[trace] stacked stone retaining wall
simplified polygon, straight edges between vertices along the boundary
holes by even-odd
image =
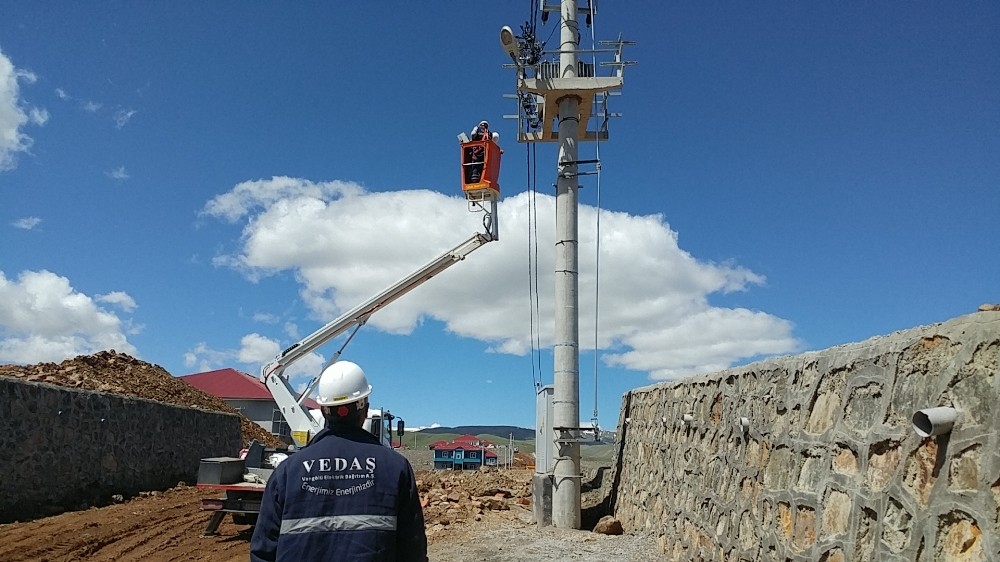
[[[606,489],[611,509],[627,530],[655,533],[665,560],[876,562],[951,560],[958,561],[1000,561],[1000,312],[981,312],[940,324],[917,328],[862,342],[634,390],[624,395],[613,472]],[[953,407],[960,417],[950,433],[923,438],[914,431],[911,418],[917,410],[938,406]]]
[[[231,414],[174,406],[154,401],[0,377],[0,487],[0,523],[35,518],[68,510],[109,503],[113,496],[131,497],[141,491],[163,490],[183,482],[194,484],[201,458],[234,455],[242,444],[239,417]]]

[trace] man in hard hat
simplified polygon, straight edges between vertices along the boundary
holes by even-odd
[[[471,146],[466,149],[465,162],[472,164],[465,169],[465,183],[479,183],[483,170],[483,163],[485,160],[485,150],[483,146]],[[491,132],[487,121],[483,120],[471,130],[471,141],[492,140],[496,143],[499,139],[499,134],[495,132]]]
[[[485,120],[479,122],[479,124],[472,129],[470,136],[472,141],[485,140],[489,139],[497,142],[499,139],[499,133],[490,131],[489,123]]]
[[[325,427],[304,447],[281,463],[268,480],[251,543],[251,562],[339,560],[364,561],[426,561],[427,549],[424,520],[412,467],[402,455],[384,446],[371,434],[362,428],[368,412],[368,397],[372,390],[361,368],[353,362],[339,361],[323,370],[318,385],[318,401],[325,419]]]

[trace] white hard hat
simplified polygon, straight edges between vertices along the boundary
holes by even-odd
[[[371,393],[372,387],[368,382],[363,370],[355,363],[347,361],[339,361],[325,368],[320,377],[316,402],[323,406],[334,406],[352,403],[365,398]]]
[[[488,127],[489,125],[488,121],[484,120],[479,123],[480,126],[484,126]]]

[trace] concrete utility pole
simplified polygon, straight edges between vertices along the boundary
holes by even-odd
[[[553,424],[557,434],[553,487],[552,522],[557,528],[580,529],[581,479],[579,434],[579,356],[578,269],[578,139],[580,98],[575,95],[566,95],[558,100],[558,171],[556,191],[555,322]],[[579,35],[577,0],[562,0],[559,61],[560,77],[570,79],[577,78]]]
[[[532,21],[517,38],[509,27],[503,27],[500,36],[501,45],[512,59],[517,72],[519,142],[558,142],[556,194],[554,385],[537,388],[538,424],[536,428],[536,473],[532,483],[536,522],[541,525],[552,524],[560,528],[578,529],[581,523],[580,410],[579,403],[578,190],[578,176],[597,172],[579,172],[579,164],[600,164],[597,160],[578,160],[578,142],[606,140],[608,118],[607,101],[608,91],[622,89],[624,65],[632,64],[621,59],[623,47],[634,43],[620,40],[600,43],[613,48],[586,51],[591,54],[614,53],[614,61],[600,64],[616,68],[613,76],[596,77],[596,63],[579,62],[580,16],[585,14],[589,26],[596,12],[593,0],[583,0],[585,7],[578,6],[577,0],[561,0],[554,6],[543,0],[540,6],[543,24],[549,12],[560,12],[560,41],[557,62],[542,59],[545,53],[535,39]],[[587,130],[595,108],[595,101],[602,103],[596,114],[603,119],[598,130]]]

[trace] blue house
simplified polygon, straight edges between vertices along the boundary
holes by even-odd
[[[464,435],[455,439],[450,442],[440,441],[434,443],[429,446],[434,452],[434,469],[461,470],[476,470],[483,466],[491,466],[496,467],[498,463],[498,457],[494,451],[495,445],[487,440],[470,435]]]

